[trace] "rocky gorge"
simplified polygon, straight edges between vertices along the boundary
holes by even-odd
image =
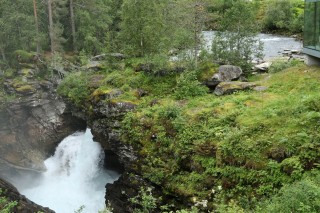
[[[123,212],[125,206],[130,206],[122,203],[128,199],[123,199],[124,194],[119,193],[122,191],[128,191],[129,195],[136,194],[137,189],[141,186],[146,184],[141,177],[129,177],[127,172],[135,171],[134,161],[138,158],[131,147],[121,142],[120,137],[119,126],[125,113],[135,108],[134,104],[123,102],[119,102],[107,104],[100,101],[107,96],[114,97],[120,94],[115,91],[108,94],[103,94],[104,97],[95,97],[95,100],[90,100],[93,107],[91,112],[85,111],[80,109],[73,104],[60,98],[56,93],[56,79],[41,79],[37,78],[35,73],[44,72],[36,67],[30,68],[22,67],[13,78],[7,78],[2,81],[2,85],[0,119],[1,124],[0,129],[0,169],[1,173],[0,178],[10,180],[14,183],[17,178],[11,177],[23,176],[27,173],[32,172],[40,173],[46,170],[43,161],[53,154],[55,149],[62,139],[74,132],[90,127],[95,141],[100,142],[106,153],[105,167],[121,172],[125,169],[126,173],[113,185],[108,183],[107,190],[107,197],[109,201],[113,201],[113,206],[114,212]],[[3,196],[8,196],[10,201],[19,201],[17,208],[19,212],[34,212],[38,211],[47,212],[52,212],[51,210],[43,208],[35,204],[19,194],[16,188],[2,179],[1,188],[6,192]]]
[[[313,126],[312,122],[317,115],[318,107],[316,93],[306,99],[303,92],[317,86],[315,69],[299,65],[290,72],[285,72],[275,75],[257,75],[250,79],[242,78],[242,69],[230,65],[200,64],[200,71],[206,74],[201,78],[202,84],[197,81],[192,72],[182,72],[171,65],[161,70],[137,69],[145,65],[140,62],[125,61],[122,57],[114,64],[95,58],[93,65],[67,75],[63,81],[52,76],[38,77],[45,69],[21,65],[16,73],[2,78],[0,126],[1,175],[5,178],[15,175],[23,176],[27,172],[44,172],[43,160],[51,156],[60,141],[73,132],[90,128],[95,141],[100,143],[106,154],[104,166],[117,171],[123,175],[116,181],[106,185],[105,203],[114,213],[133,212],[138,208],[145,208],[142,201],[147,197],[152,200],[150,212],[161,212],[160,208],[170,210],[176,210],[197,207],[201,213],[218,209],[219,203],[230,202],[235,198],[241,207],[254,208],[256,204],[256,197],[262,198],[273,193],[287,182],[292,182],[301,178],[303,174],[314,169],[319,161],[317,137],[317,126]],[[15,189],[9,185],[4,184],[0,186],[10,192],[5,194],[12,200],[21,199]],[[19,204],[17,208],[34,208],[35,203],[27,202]],[[289,125],[279,124],[278,116],[288,116],[281,119],[294,121]],[[296,92],[291,86],[309,80]],[[297,112],[306,126],[301,126],[302,121],[291,118]],[[37,211],[51,212],[37,205]],[[304,133],[295,134],[298,130],[308,132],[307,137]],[[110,71],[105,65],[117,68]],[[310,106],[303,111],[301,107]],[[311,156],[303,155],[307,151]],[[287,104],[288,100],[296,102]],[[293,141],[293,145],[286,142]],[[263,121],[269,122],[266,126]]]

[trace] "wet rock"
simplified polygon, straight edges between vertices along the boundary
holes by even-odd
[[[255,83],[243,82],[222,82],[215,88],[214,93],[215,94],[219,96],[228,94],[232,94],[233,92],[245,90],[251,89],[255,87],[256,85]]]
[[[3,108],[0,108],[0,161],[8,167],[15,167],[17,168],[44,171],[44,166],[43,161],[54,152],[56,145],[64,138],[75,131],[86,128],[86,124],[83,120],[76,118],[72,115],[70,110],[63,101],[56,96],[53,92],[54,91],[53,84],[47,81],[37,82],[27,83],[36,89],[30,90],[33,92],[28,92],[29,90],[24,88],[24,92],[19,91],[20,85],[12,85],[10,81],[6,83],[6,90],[17,97],[13,100],[6,103],[2,103]]]
[[[111,204],[112,209],[113,209],[112,213],[131,213],[137,206],[131,203],[129,199],[138,195],[138,191],[142,188],[150,188],[154,197],[159,197],[160,193],[157,188],[153,186],[139,175],[132,174],[126,172],[116,181],[112,184],[106,184],[106,205]],[[158,210],[157,213],[162,211]]]
[[[135,109],[136,105],[130,102],[111,102],[107,103],[103,100],[95,104],[94,110],[94,115],[91,116],[90,127],[94,136],[94,140],[100,142],[105,150],[110,150],[118,156],[119,160],[124,166],[125,168],[130,169],[133,161],[137,159],[136,154],[131,146],[121,142],[120,133],[120,124],[126,113],[130,111]]]
[[[0,195],[5,196],[8,200],[9,202],[16,201],[19,203],[13,208],[12,212],[26,213],[37,212],[50,213],[54,213],[54,211],[50,209],[36,204],[28,199],[24,196],[20,194],[16,188],[11,184],[1,179],[0,180],[0,187],[3,191],[4,192]]]

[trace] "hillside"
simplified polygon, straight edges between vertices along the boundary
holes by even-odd
[[[206,88],[198,83],[196,77],[208,76],[216,70],[214,66],[196,73],[185,71],[182,75],[173,72],[163,76],[155,76],[142,71],[138,72],[134,65],[130,64],[121,70],[71,74],[65,79],[58,91],[89,114],[94,114],[97,105],[120,104],[130,106],[130,112],[126,113],[121,123],[121,141],[133,147],[138,158],[130,172],[139,175],[154,186],[159,187],[163,197],[163,202],[156,197],[149,209],[158,209],[160,205],[176,204],[183,208],[194,205],[203,211],[229,212],[226,209],[234,209],[256,212],[262,201],[277,194],[282,187],[293,184],[312,183],[309,191],[301,191],[299,187],[289,196],[302,202],[298,205],[318,212],[320,207],[317,201],[319,194],[312,194],[316,188],[319,192],[319,167],[320,153],[319,132],[320,104],[319,89],[320,69],[301,64],[274,74],[266,74],[250,78],[258,85],[263,86],[263,91],[245,91],[219,97],[207,92]],[[299,210],[293,205],[287,205],[285,201],[280,207],[287,208],[285,212],[308,212]],[[277,198],[269,202],[268,208],[276,208]],[[297,197],[311,193],[305,202]],[[143,186],[140,193],[145,192]],[[142,206],[147,204],[137,202]],[[281,196],[286,196],[285,191]]]

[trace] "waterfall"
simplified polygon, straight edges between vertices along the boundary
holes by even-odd
[[[21,193],[31,200],[43,206],[50,208],[58,213],[72,213],[84,206],[82,213],[94,213],[105,208],[105,187],[106,183],[112,183],[120,176],[115,172],[103,169],[104,153],[99,143],[93,142],[92,135],[89,129],[84,133],[76,133],[64,139],[56,149],[55,154],[44,162],[48,170],[36,178],[26,178],[25,183],[21,184],[17,187]]]

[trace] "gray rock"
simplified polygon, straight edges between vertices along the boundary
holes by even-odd
[[[217,85],[217,86],[214,91],[214,95],[215,94],[219,96],[223,95],[230,94],[237,91],[246,90],[254,88],[256,85],[255,83],[243,82],[238,82],[234,81],[236,82],[223,82]]]
[[[97,55],[91,58],[92,61],[100,61],[104,60],[109,57],[111,57],[117,59],[124,59],[127,57],[124,54],[120,53],[106,53],[108,54],[103,54]]]
[[[35,88],[31,94],[12,91],[12,85],[7,81],[7,90],[18,97],[7,103],[2,103],[5,105],[0,110],[0,160],[10,166],[16,169],[26,169],[43,171],[44,167],[43,161],[54,152],[56,146],[64,138],[75,131],[86,128],[86,124],[83,120],[73,117],[70,110],[64,102],[52,93],[54,90],[51,83],[44,81],[42,85],[34,81],[30,85]],[[16,85],[15,89],[21,88]],[[28,91],[26,88],[22,91]]]
[[[238,79],[241,75],[243,73],[241,68],[237,66],[229,65],[223,65],[219,67],[218,72],[219,73],[214,74],[213,78],[212,76],[212,81],[221,82],[226,82]]]
[[[259,92],[260,92],[264,91],[268,89],[268,87],[264,86],[257,86],[252,89]]]
[[[270,67],[272,64],[272,62],[266,62],[261,64],[255,65],[255,70],[262,72],[266,72]]]
[[[86,65],[85,66],[84,68],[89,69],[95,70],[99,70],[103,69],[103,64],[99,61],[88,61],[90,62]]]

